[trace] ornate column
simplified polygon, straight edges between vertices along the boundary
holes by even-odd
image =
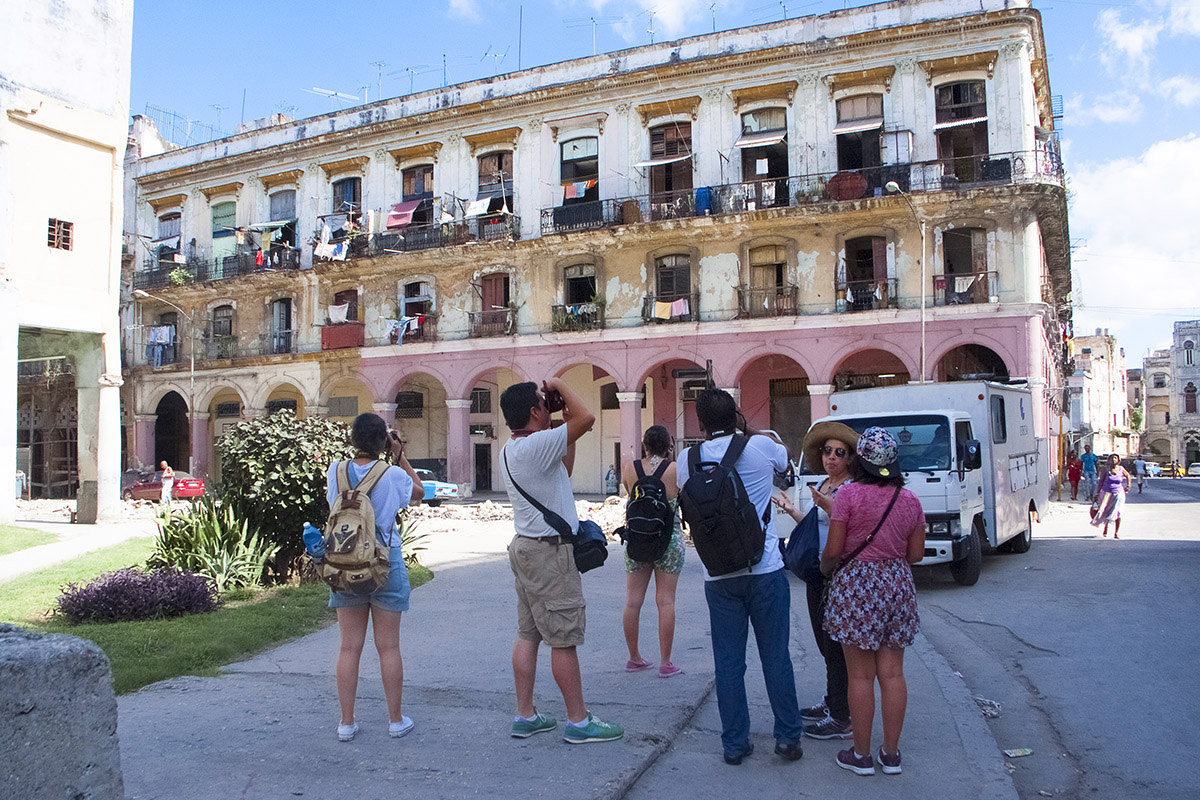
[[[154,459],[155,453],[155,435],[156,415],[150,414],[136,414],[134,429],[135,448],[134,449],[136,461],[139,467],[153,470],[156,466]]]
[[[207,480],[213,443],[209,423],[211,416],[210,412],[193,412],[190,416],[191,474],[195,477]]]
[[[468,495],[473,486],[469,429],[471,400],[467,399],[449,399],[445,400],[448,410],[447,439],[447,472],[448,481],[459,485],[464,495]]]
[[[620,435],[622,464],[640,458],[641,452],[642,424],[642,392],[616,392],[620,410]]]
[[[814,422],[820,418],[830,414],[830,395],[834,388],[832,384],[809,384],[808,389],[811,403],[810,410],[810,421]]]

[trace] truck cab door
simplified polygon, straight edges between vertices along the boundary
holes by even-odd
[[[964,535],[971,530],[973,521],[977,515],[985,520],[984,524],[986,529],[986,519],[983,515],[984,501],[981,469],[964,469],[963,464],[967,443],[974,439],[970,420],[956,420],[954,424],[955,440],[955,467],[949,474],[950,480],[957,480],[961,500],[960,513],[960,529]],[[994,531],[985,531],[990,541],[994,537]]]

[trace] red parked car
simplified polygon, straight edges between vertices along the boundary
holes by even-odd
[[[121,493],[123,499],[160,500],[162,491],[161,470],[157,470],[151,473],[128,472],[123,475]],[[181,471],[176,471],[172,491],[172,499],[191,499],[204,496],[204,481]]]

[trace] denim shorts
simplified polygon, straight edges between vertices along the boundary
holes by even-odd
[[[345,608],[361,606],[368,606],[394,612],[403,612],[408,610],[411,590],[407,571],[400,546],[394,546],[388,549],[391,566],[388,582],[384,586],[369,594],[363,595],[330,591],[329,608]]]

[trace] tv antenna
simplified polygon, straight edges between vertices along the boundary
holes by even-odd
[[[648,32],[650,39],[650,45],[654,44],[654,36],[655,32],[653,28],[653,22],[656,11],[650,9],[649,14],[649,20],[647,32]]]
[[[378,99],[382,100],[382,92],[381,88],[382,78],[382,69],[389,64],[381,60],[370,62],[370,65],[377,66],[377,89]]]
[[[493,52],[490,44],[481,58],[480,59],[480,63],[490,55],[494,58],[494,76],[499,74],[499,64],[503,61],[511,46],[507,47],[503,53]]]
[[[712,20],[712,32],[715,33],[716,31],[715,10],[716,8],[716,3],[714,1],[709,8]]]
[[[221,128],[220,119],[221,115],[221,111],[227,109],[228,107],[223,105],[217,104],[211,104],[210,107],[216,110],[216,123],[214,127],[219,130]]]
[[[590,26],[592,30],[592,55],[597,55],[596,30],[598,25],[613,25],[623,20],[621,17],[603,16],[592,16],[588,17],[581,17],[562,20],[568,28],[578,28],[586,26]]]
[[[356,96],[316,87],[302,91],[329,97],[331,104],[331,110],[336,110],[335,105],[336,101],[343,100],[348,100],[357,102],[360,99]]]
[[[411,95],[414,90],[414,78],[416,74],[425,74],[434,70],[429,69],[429,65],[423,64],[408,66],[388,74],[392,76],[402,74],[406,74],[410,80],[410,89],[409,94]],[[444,71],[444,63],[443,65],[443,73]]]

